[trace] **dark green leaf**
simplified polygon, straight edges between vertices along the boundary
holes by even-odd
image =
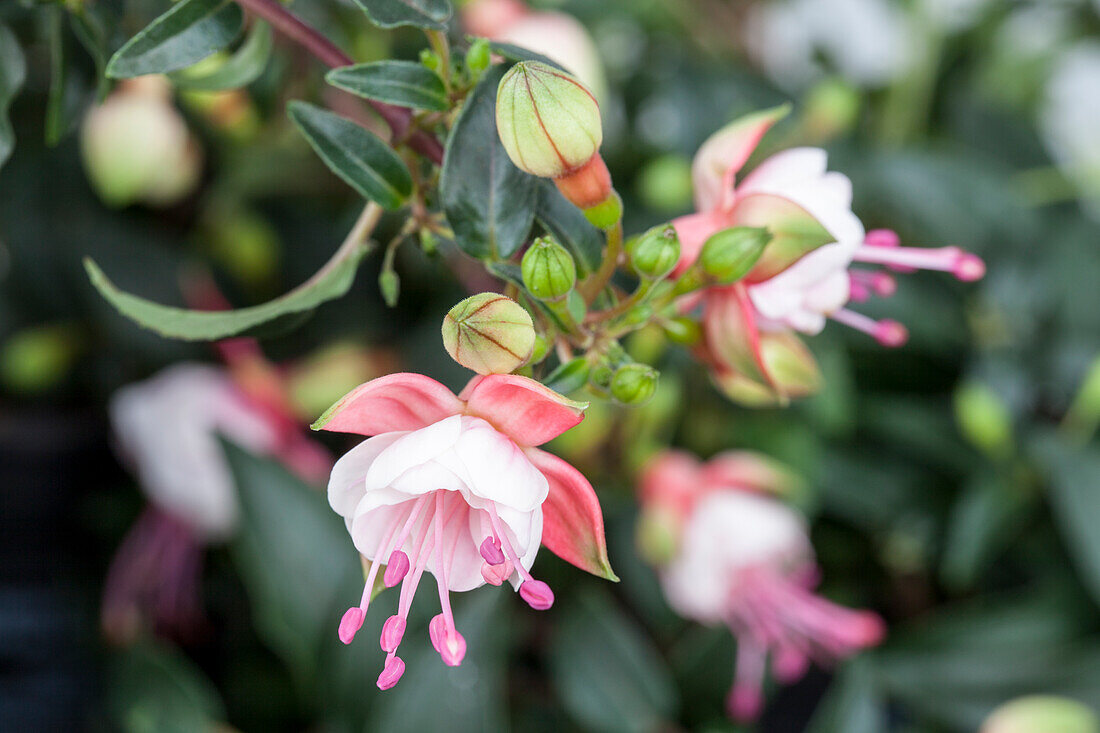
[[[857,658],[847,663],[835,678],[830,689],[815,713],[809,727],[809,733],[877,733],[888,729],[885,717],[885,702],[877,688],[871,663],[867,658]]]
[[[1082,582],[1096,602],[1100,604],[1100,532],[1097,527],[1100,522],[1100,453],[1093,449],[1075,448],[1051,434],[1041,436],[1033,445],[1033,451],[1050,483],[1048,496],[1059,528]]]
[[[114,78],[128,78],[153,73],[166,73],[190,66],[231,43],[239,34],[242,23],[242,12],[237,4],[228,0],[182,0],[135,36],[116,52],[107,65],[107,76]]]
[[[110,88],[110,84],[106,74],[108,59],[107,34],[100,19],[95,13],[95,9],[83,4],[79,9],[71,13],[70,19],[73,32],[95,63],[97,79],[96,87],[98,100],[102,102]]]
[[[338,68],[331,71],[325,76],[328,83],[362,97],[400,106],[427,110],[446,111],[450,106],[443,81],[435,72],[416,62],[389,60]]]
[[[8,116],[8,108],[23,84],[26,71],[25,60],[17,38],[5,25],[0,24],[0,166],[4,163],[10,155],[14,146],[14,135]]]
[[[363,196],[390,210],[399,208],[412,191],[412,179],[407,167],[397,154],[374,134],[346,118],[301,101],[291,101],[288,106],[288,115],[328,167]]]
[[[538,195],[538,180],[521,171],[512,164],[497,135],[495,124],[495,102],[497,86],[505,70],[501,65],[487,71],[469,98],[453,129],[447,146],[440,185],[442,203],[458,244],[466,253],[479,258],[508,258],[523,245],[531,229]]]
[[[998,552],[1005,549],[1015,535],[1014,531],[1026,515],[1028,507],[1032,505],[1026,494],[1005,477],[997,474],[979,474],[976,480],[964,489],[953,509],[945,540],[941,568],[944,581],[953,588],[968,588],[978,581],[982,573],[996,557]]]
[[[215,91],[238,88],[248,85],[262,74],[268,62],[272,47],[272,32],[270,26],[259,20],[250,28],[248,36],[239,49],[229,58],[208,73],[196,74],[187,69],[171,73],[171,78],[175,86],[186,89],[205,91]]]
[[[187,340],[217,340],[229,337],[272,332],[280,327],[299,322],[320,304],[344,295],[352,284],[358,264],[369,248],[361,245],[344,257],[331,261],[304,284],[280,297],[261,305],[226,311],[198,311],[162,305],[122,291],[114,285],[90,258],[84,259],[85,268],[93,285],[108,302],[129,319],[166,337]]]
[[[513,62],[532,61],[537,61],[551,66],[555,68],[567,71],[562,65],[541,54],[519,46],[509,43],[493,42],[489,44],[493,51],[508,60]]]
[[[55,146],[63,136],[67,127],[65,116],[65,91],[67,80],[67,74],[64,43],[62,32],[63,10],[58,6],[47,8],[47,33],[50,61],[50,83],[44,125],[44,137],[47,146]]]
[[[437,30],[444,30],[452,13],[451,3],[447,0],[355,0],[375,24],[383,28],[391,28],[404,25],[410,25],[422,28]]]
[[[555,636],[549,646],[552,679],[566,709],[587,730],[646,733],[660,729],[676,712],[678,705],[677,691],[665,663],[644,633],[634,622],[617,609],[606,591],[590,592],[583,593],[577,602],[561,611]]]
[[[561,195],[556,186],[550,180],[540,181],[536,214],[539,223],[573,254],[578,270],[578,274],[582,276],[596,270],[600,264],[604,243],[602,234],[591,224],[580,210]]]
[[[307,485],[271,459],[257,457],[229,443],[222,442],[237,485],[241,504],[241,524],[230,550],[249,594],[257,631],[303,681],[311,679],[326,636],[335,636],[339,619],[331,611],[340,605],[339,595],[349,574],[358,566],[355,550],[340,518],[330,508],[322,491]],[[354,603],[354,597],[343,605]]]
[[[188,733],[215,729],[225,715],[223,705],[214,686],[198,667],[176,649],[159,643],[143,642],[122,650],[112,661],[111,707],[118,729],[131,733]]]

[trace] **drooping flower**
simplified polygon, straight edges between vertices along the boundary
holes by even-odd
[[[655,458],[643,472],[640,489],[643,511],[639,539],[646,556],[658,563],[661,582],[669,602],[679,614],[708,625],[726,624],[738,641],[734,679],[727,701],[728,714],[742,721],[757,717],[763,704],[763,682],[770,655],[772,675],[780,682],[792,682],[803,676],[811,661],[826,664],[878,643],[885,632],[882,620],[872,612],[851,610],[832,603],[812,592],[819,576],[804,520],[781,499],[797,488],[798,481],[782,466],[755,454],[737,452],[723,453],[705,464],[684,452],[670,451]]]
[[[259,398],[260,391],[245,389],[238,376],[211,365],[185,363],[170,367],[149,380],[122,388],[111,399],[110,410],[111,423],[120,454],[130,464],[150,505],[129,532],[112,562],[105,585],[102,618],[104,630],[115,641],[129,641],[144,622],[165,633],[185,633],[193,628],[199,616],[197,597],[203,545],[224,540],[235,528],[239,513],[235,485],[218,439],[219,434],[253,453],[275,456],[309,481],[317,481],[332,463],[323,448],[306,437],[293,419],[282,412],[280,404]]]
[[[828,170],[825,150],[799,147],[772,155],[739,181],[738,175],[768,129],[787,112],[785,107],[747,115],[714,134],[701,146],[692,165],[697,212],[672,221],[680,237],[682,250],[677,272],[683,272],[698,258],[705,242],[715,233],[736,226],[764,227],[774,236],[758,262],[741,281],[731,286],[709,288],[702,297],[706,340],[705,358],[714,369],[716,381],[734,398],[751,403],[766,403],[812,393],[820,381],[813,358],[793,333],[817,334],[830,318],[873,336],[884,346],[900,346],[907,338],[905,327],[893,320],[876,321],[844,307],[849,300],[863,301],[872,294],[890,295],[895,287],[890,274],[850,268],[853,262],[885,266],[894,270],[931,269],[951,272],[960,280],[974,280],[984,275],[984,263],[976,256],[955,247],[932,249],[900,247],[896,234],[887,230],[866,231],[851,209],[851,182],[845,175]]]
[[[380,575],[385,588],[401,584],[397,613],[386,620],[379,643],[388,656],[376,685],[389,690],[403,675],[404,663],[397,655],[416,588],[425,570],[435,576],[442,611],[429,624],[430,641],[448,666],[460,665],[467,648],[451,612],[450,593],[509,581],[528,604],[539,611],[551,607],[555,596],[549,586],[529,573],[540,544],[574,565],[604,578],[615,579],[607,559],[601,509],[591,484],[566,462],[536,447],[581,422],[585,405],[570,401],[533,380],[521,376],[494,374],[474,378],[459,396],[425,375],[400,373],[373,380],[352,391],[321,417],[313,428],[371,436],[336,462],[329,484],[329,504],[344,518],[355,547],[369,565],[360,604],[347,610],[338,627],[341,640],[349,644],[362,625]]]

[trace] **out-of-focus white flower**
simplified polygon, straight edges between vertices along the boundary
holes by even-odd
[[[1091,217],[1100,218],[1100,101],[1100,41],[1088,40],[1074,46],[1062,54],[1055,64],[1045,89],[1039,124],[1045,143],[1056,163],[1081,188],[1082,204]]]
[[[236,525],[239,509],[233,479],[216,436],[220,433],[249,451],[264,453],[273,451],[278,443],[278,430],[265,415],[248,403],[226,374],[215,367],[185,363],[170,368],[143,382],[127,386],[115,394],[110,404],[110,416],[121,451],[132,463],[141,487],[151,502],[162,510],[183,520],[208,540],[224,538]]]
[[[821,55],[832,68],[851,81],[862,86],[874,87],[883,85],[908,68],[915,53],[912,27],[906,14],[895,4],[886,0],[784,0],[780,2],[754,5],[745,25],[745,41],[750,53],[773,79],[786,87],[801,87],[825,72],[816,58]]]

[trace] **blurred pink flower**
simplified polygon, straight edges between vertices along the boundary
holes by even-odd
[[[762,402],[810,393],[816,389],[818,378],[813,358],[792,332],[817,334],[829,318],[872,335],[884,346],[899,346],[908,339],[905,327],[893,320],[876,321],[844,307],[849,300],[861,302],[872,295],[891,295],[896,287],[890,274],[850,268],[854,261],[888,266],[896,271],[931,269],[951,272],[961,280],[978,280],[985,272],[981,259],[954,246],[937,249],[902,248],[893,232],[878,230],[865,234],[863,225],[851,210],[851,182],[845,175],[827,170],[826,151],[815,148],[792,148],[769,157],[738,182],[737,176],[771,126],[787,113],[784,107],[743,116],[710,137],[697,152],[692,168],[697,212],[672,221],[681,239],[682,255],[676,272],[684,272],[698,257],[708,237],[724,229],[739,226],[766,227],[774,237],[760,259],[743,280],[731,286],[710,288],[703,293],[706,358],[714,368],[719,385],[744,400]],[[691,308],[698,299],[689,299],[684,305]]]
[[[644,470],[641,480],[643,518],[655,516],[671,526],[675,549],[660,568],[660,579],[671,606],[682,615],[708,625],[725,624],[738,640],[733,686],[726,701],[730,716],[743,721],[757,717],[763,705],[763,682],[769,654],[773,676],[780,682],[792,682],[803,676],[810,662],[828,663],[880,642],[885,626],[876,613],[844,609],[811,592],[819,576],[804,519],[782,502],[779,495],[790,491],[796,480],[779,465],[752,453],[724,453],[704,464],[689,454],[671,450],[655,458]]]
[[[337,461],[329,483],[329,504],[344,518],[356,549],[370,564],[360,604],[346,611],[338,629],[341,640],[349,644],[363,624],[381,567],[384,587],[402,584],[397,614],[386,620],[379,643],[388,656],[377,685],[388,690],[401,678],[405,663],[396,655],[416,589],[424,570],[436,577],[442,612],[429,624],[430,639],[446,665],[457,666],[465,655],[465,641],[455,626],[449,595],[488,584],[499,585],[508,580],[528,604],[539,611],[550,607],[555,599],[551,589],[529,572],[541,543],[564,560],[601,577],[615,578],[607,561],[601,509],[592,486],[573,466],[536,447],[581,422],[585,405],[568,400],[533,380],[509,374],[475,377],[458,397],[439,383],[423,375],[403,373],[372,380],[348,394],[319,420],[314,428],[372,436]]]

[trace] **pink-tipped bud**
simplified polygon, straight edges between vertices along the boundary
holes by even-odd
[[[381,690],[388,690],[395,686],[402,676],[405,670],[405,664],[401,658],[391,654],[387,659],[383,670],[380,674],[377,680],[377,687]]]
[[[972,282],[980,279],[985,276],[986,268],[984,261],[976,255],[966,252],[962,252],[955,263],[952,272],[958,280],[965,282]]]
[[[480,546],[480,554],[487,563],[494,566],[502,564],[505,560],[504,554],[501,548],[500,542],[494,536],[489,536],[484,539]]]
[[[442,613],[437,615],[429,622],[429,635],[432,646],[437,652],[442,654],[442,641],[447,631],[445,618]]]
[[[881,247],[900,247],[900,238],[894,230],[886,229],[874,229],[866,232],[864,244],[868,246]]]
[[[384,583],[387,588],[395,586],[400,583],[408,572],[410,567],[410,561],[406,553],[400,550],[395,550],[390,557],[383,576]]]
[[[506,561],[498,565],[492,565],[488,563],[484,563],[481,569],[481,572],[484,580],[491,585],[498,586],[502,585],[514,572],[514,566],[511,561],[505,560]]]
[[[757,718],[762,710],[763,704],[763,698],[759,689],[754,687],[734,685],[726,699],[727,711],[730,717],[740,722],[748,722]]]
[[[441,641],[441,647],[439,652],[445,665],[453,667],[458,666],[462,663],[465,656],[467,648],[465,638],[455,629],[449,629]]]
[[[895,278],[887,273],[877,272],[872,275],[871,282],[871,286],[876,295],[883,297],[891,297],[896,293],[897,287],[897,282]]]
[[[385,621],[380,638],[380,645],[383,651],[390,653],[394,652],[399,647],[406,629],[406,619],[398,615],[392,615]]]
[[[790,684],[801,678],[807,671],[809,664],[809,660],[807,656],[796,649],[789,647],[780,647],[773,658],[773,671],[776,678],[781,684]]]
[[[532,579],[522,583],[519,589],[520,596],[535,610],[547,610],[554,604],[554,594],[548,585],[544,582]]]
[[[357,633],[361,628],[363,624],[365,616],[364,610],[359,607],[352,607],[346,611],[341,620],[338,631],[339,639],[346,645],[351,643]]]
[[[886,347],[893,348],[899,347],[903,345],[907,342],[909,336],[908,331],[904,325],[892,319],[884,319],[875,326],[873,336],[880,344]]]

